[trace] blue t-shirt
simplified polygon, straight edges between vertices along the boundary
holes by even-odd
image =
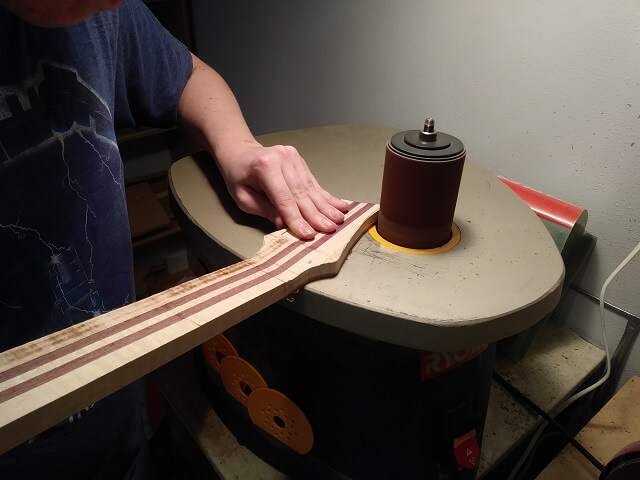
[[[188,50],[165,30],[139,0],[126,0],[117,10],[98,13],[72,27],[48,29],[32,26],[0,7],[0,277],[0,351],[5,350],[134,301],[132,250],[125,200],[122,164],[115,137],[115,128],[143,125],[168,126],[176,124],[178,100],[193,66]],[[50,478],[69,473],[75,478],[114,478],[124,476],[137,447],[130,431],[137,418],[135,397],[130,387],[94,405],[0,457],[0,477],[12,478],[20,472],[27,478],[36,478],[39,471]],[[9,475],[11,465],[18,468]]]

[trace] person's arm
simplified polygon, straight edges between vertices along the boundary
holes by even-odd
[[[179,122],[189,135],[193,138],[215,158],[231,195],[242,210],[268,218],[279,228],[287,227],[298,237],[308,239],[313,237],[316,232],[332,232],[344,218],[342,211],[346,210],[348,203],[335,197],[321,188],[305,162],[293,146],[263,147],[252,135],[243,117],[235,97],[221,76],[193,54],[193,70],[181,95],[178,108]]]

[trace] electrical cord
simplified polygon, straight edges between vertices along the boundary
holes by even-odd
[[[609,377],[611,368],[611,357],[608,345],[606,333],[606,328],[604,316],[604,299],[606,291],[610,283],[618,274],[635,256],[640,250],[640,242],[620,264],[619,264],[605,281],[602,286],[599,299],[601,328],[606,355],[606,368],[605,373],[600,379],[590,386],[575,394],[562,403],[549,414],[555,416],[566,409],[570,405],[576,401],[599,387],[606,382]],[[548,424],[549,423],[545,420],[535,433],[527,447],[509,475],[508,480],[515,480],[518,473],[536,445],[538,440]]]
[[[611,371],[609,379],[606,384],[596,392],[591,402],[592,407],[599,409],[612,397],[615,392],[615,388],[619,382],[624,366],[627,362],[636,339],[640,334],[640,317],[609,303],[605,301],[604,306],[606,310],[612,311],[626,320],[626,325],[623,333],[611,358]],[[577,286],[574,285],[570,288],[599,305],[599,299],[597,296],[585,291]]]
[[[600,471],[604,468],[604,465],[597,460],[590,452],[571,435],[566,430],[563,426],[548,414],[540,407],[521,392],[496,372],[493,372],[494,379],[502,386],[521,402],[541,416],[545,421],[556,429],[557,433],[561,435],[570,443]]]

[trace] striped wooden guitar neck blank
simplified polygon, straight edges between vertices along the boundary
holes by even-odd
[[[337,231],[331,234],[318,234],[313,241],[301,241],[284,229],[265,236],[263,247],[251,258],[179,285],[160,293],[0,354],[0,454],[10,449],[58,422],[148,373],[286,296],[311,280],[336,275],[354,243],[376,220],[378,206],[373,204],[353,203]]]

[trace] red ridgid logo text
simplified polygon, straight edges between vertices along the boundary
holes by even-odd
[[[477,356],[488,348],[488,344],[484,344],[477,347],[453,352],[432,352],[420,351],[420,360],[421,380],[425,381],[443,374],[458,367]]]

